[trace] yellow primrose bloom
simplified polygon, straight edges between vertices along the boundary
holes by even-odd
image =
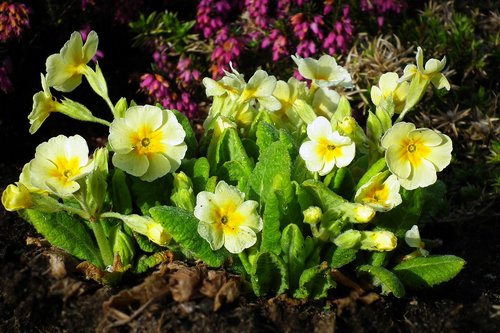
[[[399,114],[403,109],[405,104],[409,89],[409,83],[405,81],[399,83],[399,77],[397,73],[393,72],[389,72],[382,75],[379,80],[378,86],[373,86],[370,93],[371,99],[375,106],[379,106],[380,102],[390,97],[391,97],[395,105],[394,112]]]
[[[320,87],[340,86],[348,88],[352,87],[352,80],[350,75],[345,68],[337,65],[336,59],[329,55],[323,55],[318,60],[311,58],[302,58],[297,55],[295,56],[292,55],[292,58],[298,67],[298,70],[302,77],[313,81],[316,85]]]
[[[31,184],[35,187],[53,193],[60,197],[67,197],[81,188],[77,180],[83,178],[93,170],[93,162],[88,159],[89,151],[86,141],[79,135],[68,137],[60,135],[41,144],[36,148],[35,157],[30,163],[29,169],[31,178]]]
[[[397,246],[397,238],[392,232],[383,230],[381,231],[361,231],[361,244],[360,248],[364,250],[377,251],[390,251],[394,250]]]
[[[112,158],[113,165],[134,176],[139,177],[143,180],[150,182],[165,175],[170,172],[174,172],[179,167],[187,149],[184,140],[186,133],[171,110],[163,110],[156,106],[146,105],[144,106],[134,106],[125,111],[125,118],[116,118],[111,124],[109,138],[110,145],[115,153]]]
[[[448,136],[433,130],[422,128],[416,129],[414,124],[405,122],[401,122],[396,124],[385,133],[381,140],[381,146],[386,149],[385,158],[389,169],[397,178],[402,187],[408,190],[412,190],[419,187],[425,187],[434,183],[437,179],[436,172],[441,171],[450,163],[451,159],[452,144],[451,140]]]
[[[423,60],[423,53],[422,49],[418,46],[416,57],[417,64],[416,66],[412,64],[408,65],[404,69],[404,73],[400,80],[401,81],[411,80],[413,77],[417,75],[423,79],[429,80],[437,89],[445,88],[446,90],[450,90],[450,85],[448,81],[445,76],[441,72],[446,64],[446,57],[439,61],[439,60],[432,58],[427,61],[424,67]]]
[[[211,97],[222,96],[226,95],[233,100],[237,99],[241,94],[243,90],[246,83],[244,80],[244,76],[238,72],[233,67],[230,62],[231,72],[225,71],[225,76],[218,81],[212,79],[207,77],[202,80],[203,86],[204,84],[207,97]]]
[[[92,30],[88,35],[84,45],[80,33],[75,31],[71,35],[70,39],[65,44],[60,51],[60,53],[54,54],[48,57],[46,62],[47,82],[49,87],[54,87],[57,91],[69,92],[75,89],[81,83],[83,75],[87,69],[87,63],[93,58],[96,53],[98,45],[98,35]]]
[[[419,251],[422,256],[426,256],[430,253],[428,251],[424,249],[425,245],[425,244],[421,239],[418,226],[413,224],[412,228],[405,233],[405,242],[406,242],[408,246],[415,248]]]
[[[50,114],[51,112],[55,112],[60,104],[53,97],[51,93],[45,77],[41,73],[41,82],[43,90],[37,93],[33,96],[33,105],[31,113],[27,116],[31,125],[29,130],[30,134],[34,134],[40,127]]]
[[[9,184],[3,192],[1,200],[4,207],[7,211],[15,211],[32,207],[33,204],[30,193],[26,186],[19,182],[15,184]]]
[[[300,101],[306,99],[307,90],[306,83],[298,81],[298,80],[292,77],[287,82],[280,80],[277,81],[276,86],[273,92],[273,96],[279,101],[281,106],[280,109],[269,114],[272,120],[277,123],[281,124],[284,126],[289,126],[295,129],[301,123],[301,119],[298,113],[300,106]]]
[[[244,201],[244,194],[235,187],[221,181],[217,185],[214,193],[203,191],[197,195],[194,214],[200,221],[198,225],[198,232],[202,238],[208,241],[213,250],[218,250],[223,246],[231,253],[240,253],[245,249],[254,245],[257,239],[256,232],[262,231],[263,223],[257,212],[258,202],[251,200]]]
[[[310,140],[303,143],[300,148],[299,153],[305,162],[308,170],[312,172],[319,172],[319,175],[326,175],[336,166],[339,168],[344,167],[351,163],[355,155],[355,144],[350,138],[340,135],[337,131],[333,131],[331,124],[325,117],[317,117],[312,123],[307,126],[307,135]]]
[[[312,103],[312,107],[316,115],[325,117],[331,119],[336,110],[340,100],[340,95],[334,90],[329,89],[325,88],[320,88],[315,91]]]
[[[358,189],[354,197],[354,201],[369,206],[375,210],[381,212],[388,211],[403,202],[400,193],[399,195],[400,185],[396,176],[392,175],[387,177],[389,171],[377,173],[369,181]]]
[[[239,101],[243,103],[248,101],[257,100],[261,106],[265,109],[269,111],[275,111],[280,109],[281,105],[277,98],[272,95],[274,91],[276,86],[276,79],[273,75],[269,76],[265,71],[261,70],[257,70],[245,86],[240,96]]]

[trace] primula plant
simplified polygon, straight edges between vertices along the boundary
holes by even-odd
[[[25,165],[18,181],[5,189],[1,201],[8,211],[17,211],[54,245],[62,248],[83,261],[80,267],[90,276],[105,283],[116,283],[124,272],[143,272],[172,256],[179,260],[200,261],[211,267],[221,267],[241,275],[257,296],[287,293],[296,298],[321,299],[337,286],[339,272],[369,280],[386,294],[402,297],[406,288],[430,287],[453,278],[463,267],[464,261],[456,256],[432,254],[432,242],[420,236],[418,224],[424,212],[435,211],[444,194],[444,185],[437,180],[437,174],[450,164],[453,143],[447,135],[406,122],[404,118],[418,102],[430,84],[448,91],[450,84],[441,72],[447,60],[430,59],[423,65],[423,50],[418,48],[416,65],[408,64],[401,78],[394,72],[382,75],[378,86],[370,88],[373,107],[366,120],[366,129],[359,124],[343,91],[352,87],[351,75],[330,56],[324,55],[317,59],[292,56],[303,81],[293,78],[283,81],[259,69],[247,80],[232,65],[221,79],[204,78],[203,83],[212,103],[201,137],[198,141],[188,121],[180,112],[151,105],[138,105],[123,98],[112,104],[102,70],[88,65],[97,50],[98,36],[92,31],[84,44],[79,33],[74,33],[58,54],[48,56],[46,74],[41,76],[43,90],[34,95],[30,132],[34,133],[52,112],[60,112],[78,120],[96,122],[109,127],[108,144],[90,153],[85,139],[78,135],[68,137],[60,135],[37,146],[34,159]],[[112,121],[96,118],[87,107],[66,97],[60,100],[50,91],[69,92],[81,84],[83,77],[110,108]]]

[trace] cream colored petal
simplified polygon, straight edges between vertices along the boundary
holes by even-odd
[[[72,64],[80,64],[83,58],[83,49],[82,51],[83,43],[82,38],[80,33],[75,31],[71,35],[69,40],[65,43],[60,52],[61,56],[67,63]]]
[[[429,74],[441,72],[441,71],[444,67],[446,63],[446,59],[444,57],[442,61],[432,58],[427,61],[425,65],[425,74]]]
[[[240,214],[246,218],[242,225],[250,228],[254,230],[254,231],[258,231],[262,230],[262,221],[260,217],[257,212],[258,204],[256,201],[250,200],[246,200],[235,210]]]
[[[183,143],[185,138],[186,134],[181,124],[177,120],[174,114],[170,112],[167,123],[161,128],[159,129],[163,134],[162,142],[171,145],[177,145]],[[164,115],[164,119],[165,117],[168,115]]]
[[[338,168],[344,167],[350,164],[354,158],[355,154],[355,145],[356,144],[352,143],[350,145],[346,145],[335,148],[341,150],[341,155],[336,157],[336,164]]]
[[[399,82],[407,81],[411,80],[416,73],[417,72],[417,68],[415,65],[411,64],[410,65],[406,65],[403,72],[403,76],[399,79]]]
[[[146,126],[153,130],[157,129],[162,125],[163,121],[163,112],[159,107],[148,105],[144,106],[135,106],[131,107],[126,111],[125,116],[125,120],[128,126],[129,127],[136,131],[140,129],[141,127]]]
[[[251,229],[245,226],[241,226],[234,231],[234,233],[228,234],[224,234],[224,246],[229,252],[234,254],[241,253],[243,250],[252,246],[256,243],[257,239],[255,232]]]
[[[281,104],[276,97],[272,96],[269,96],[265,97],[260,97],[257,99],[262,107],[266,110],[271,111],[276,111],[280,109],[281,108]]]
[[[441,73],[437,73],[432,77],[431,82],[438,90],[443,88],[447,90],[448,91],[451,89],[450,84],[446,77]]]
[[[337,63],[334,57],[324,54],[326,55],[322,55],[318,60],[317,63],[321,70],[323,70],[332,69],[337,67]]]
[[[335,131],[329,135],[328,136],[328,140],[336,146],[345,146],[353,144],[352,140],[349,137],[340,135],[338,131]]]
[[[273,76],[268,76],[267,72],[261,70],[257,70],[248,83],[247,86],[250,86],[254,85],[253,89],[255,89],[254,97],[258,97],[271,96],[276,86],[276,78]],[[255,81],[251,81],[255,78]]]
[[[417,51],[416,56],[417,67],[420,72],[424,72],[423,57],[423,51],[421,47],[417,47]]]
[[[400,145],[404,140],[408,138],[409,132],[415,129],[415,125],[411,123],[401,122],[396,124],[386,132],[383,136],[381,140],[381,146],[386,149],[393,145]]]
[[[413,224],[412,228],[405,233],[405,241],[408,245],[409,246],[415,248],[420,248],[421,244],[421,238],[419,232],[418,226]]]
[[[60,54],[53,54],[48,57],[46,61],[46,70],[47,74],[46,79],[48,87],[58,86],[71,77],[73,73],[64,61]]]
[[[111,124],[109,129],[110,133],[108,139],[110,145],[113,151],[120,154],[125,154],[133,150],[133,146],[134,144],[131,140],[131,136],[133,132],[131,128],[127,124],[126,120],[123,118],[115,118]]]
[[[438,171],[442,171],[446,167],[448,166],[451,161],[452,143],[451,139],[447,135],[441,134],[443,141],[441,145],[433,147],[430,152],[425,158],[432,163]]]
[[[175,172],[179,167],[181,163],[181,161],[184,157],[187,151],[187,146],[185,143],[181,143],[181,144],[173,146],[166,145],[166,151],[165,155],[168,157],[171,167],[170,173],[171,172]]]
[[[316,172],[322,169],[324,164],[323,156],[318,155],[317,150],[317,144],[312,141],[307,141],[302,144],[299,150],[299,154],[306,163],[307,169],[312,172]]]
[[[80,165],[86,165],[88,161],[89,151],[89,147],[88,149],[87,143],[84,138],[79,135],[69,136],[66,142],[65,149],[66,155],[69,159],[69,157],[78,157],[79,161],[80,161]]]
[[[273,96],[282,101],[287,101],[287,103],[290,99],[290,89],[289,84],[284,81],[280,80],[276,82],[276,84],[275,88],[273,92]]]
[[[115,153],[112,158],[112,162],[114,166],[125,171],[126,172],[134,176],[139,177],[145,174],[149,166],[149,161],[145,155],[139,155],[132,151],[132,152],[125,154],[119,154]]]
[[[396,89],[399,77],[397,73],[393,72],[387,72],[389,73],[385,73],[380,77],[379,82],[379,86],[381,90],[383,93],[390,92],[394,91]]]
[[[214,80],[210,78],[205,78],[201,81],[205,87],[205,92],[207,97],[218,96],[220,96],[226,93],[226,90],[219,84]]]
[[[194,209],[194,216],[201,221],[208,223],[216,223],[216,217],[215,212],[218,207],[215,202],[215,194],[207,191],[203,191],[198,193],[196,197],[196,205]]]
[[[224,236],[222,232],[222,228],[216,224],[210,224],[203,222],[199,222],[197,230],[199,235],[209,243],[212,250],[217,250],[221,248],[224,244]]]
[[[414,167],[411,174],[408,178],[404,180],[400,179],[400,183],[402,187],[408,190],[412,190],[421,187],[426,187],[435,183],[437,179],[436,170],[435,166],[430,162],[424,159],[422,159],[418,167]]]
[[[220,181],[217,185],[215,191],[215,202],[219,207],[223,207],[227,205],[233,205],[237,207],[244,202],[244,194],[235,187],[228,184],[224,181]]]
[[[378,106],[382,97],[382,93],[379,87],[373,85],[370,91],[370,96],[372,101],[375,106]]]
[[[59,85],[54,85],[54,89],[55,89],[62,92],[70,92],[77,88],[81,83],[82,81],[82,75],[78,74],[74,74]]]
[[[406,159],[402,158],[401,147],[397,145],[392,145],[386,150],[385,157],[389,170],[398,177],[399,180],[404,179],[410,177],[412,171],[410,162]]]
[[[87,36],[86,42],[83,46],[83,63],[88,63],[95,55],[97,51],[99,39],[97,34],[95,31],[91,31]]]
[[[67,197],[74,193],[80,189],[80,185],[76,181],[64,182],[66,183],[61,182],[60,178],[56,177],[50,177],[45,180],[45,184],[47,188],[51,190],[50,191],[63,198]]]
[[[298,64],[298,68],[299,72],[304,78],[313,80],[317,78],[318,72],[318,66],[317,61],[311,58],[305,58]]]
[[[144,181],[151,182],[165,175],[171,171],[171,166],[168,158],[161,154],[153,154],[149,159],[149,166],[147,170],[140,178]]]
[[[430,147],[437,146],[443,143],[443,139],[440,134],[432,130],[425,128],[420,128],[414,130],[409,133],[409,137],[415,140],[421,141],[424,145]]]
[[[324,117],[320,116],[321,117],[318,117],[311,123],[307,126],[307,134],[310,140],[317,141],[323,138],[326,138],[332,134],[332,127],[328,119]]]
[[[335,166],[337,161],[336,158],[333,158],[330,160],[323,159],[322,162],[322,167],[318,172],[318,173],[320,176],[324,176],[331,172]],[[306,163],[306,168],[307,166],[307,161]],[[308,168],[311,172],[312,170]]]

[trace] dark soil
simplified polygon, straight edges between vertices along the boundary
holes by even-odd
[[[12,213],[0,210],[0,332],[178,332],[383,332],[500,332],[500,244],[499,240],[500,224],[494,217],[496,210],[491,208],[492,216],[446,222],[428,223],[421,232],[430,238],[441,238],[444,245],[435,252],[459,255],[467,261],[465,268],[454,280],[429,290],[409,290],[404,298],[398,300],[392,296],[374,297],[372,293],[363,298],[351,297],[347,288],[323,302],[298,302],[282,297],[263,299],[243,294],[230,304],[224,304],[214,313],[214,298],[200,297],[181,302],[175,301],[172,293],[155,294],[154,288],[149,296],[125,297],[125,302],[111,298],[136,286],[141,287],[148,275],[126,277],[123,284],[115,288],[104,287],[86,279],[74,269],[76,262],[60,251],[47,245],[29,224]],[[0,163],[0,189],[17,180],[22,164],[12,163]],[[157,271],[158,278],[155,283],[165,283],[166,278]]]

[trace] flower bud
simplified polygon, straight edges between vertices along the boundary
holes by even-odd
[[[309,224],[314,225],[320,222],[322,217],[322,211],[320,207],[314,206],[310,206],[310,207],[303,211],[304,218],[304,222]]]
[[[108,163],[109,151],[105,148],[100,148],[96,150],[95,149],[93,161],[94,161],[93,170],[86,179],[86,187],[87,191],[86,196],[86,202],[90,212],[93,214],[101,210],[106,195],[107,189]]]
[[[360,205],[354,208],[354,210],[355,214],[354,215],[355,220],[360,223],[366,223],[371,221],[375,215],[375,210],[372,208],[368,206],[364,205]]]
[[[392,232],[388,231],[361,231],[361,244],[360,248],[364,250],[377,251],[391,251],[396,248],[397,244],[397,238]]]
[[[29,192],[27,188],[22,184],[18,183],[18,185],[12,184],[8,185],[6,189],[3,191],[1,200],[4,207],[7,211],[15,211],[32,207],[33,203]]]
[[[114,218],[115,217],[119,218],[130,228],[134,231],[147,237],[152,241],[157,244],[161,246],[167,245],[171,238],[171,237],[160,224],[156,222],[150,217],[146,216],[142,216],[134,214],[128,215],[115,214]]]
[[[346,231],[337,237],[335,238],[334,243],[339,247],[347,249],[355,248],[359,247],[360,239],[361,241],[362,236],[360,231],[351,229],[351,230]]]
[[[183,171],[178,173],[174,173],[173,190],[171,195],[171,199],[172,203],[179,207],[192,212],[195,206],[195,197],[193,191],[193,185],[191,180]]]

